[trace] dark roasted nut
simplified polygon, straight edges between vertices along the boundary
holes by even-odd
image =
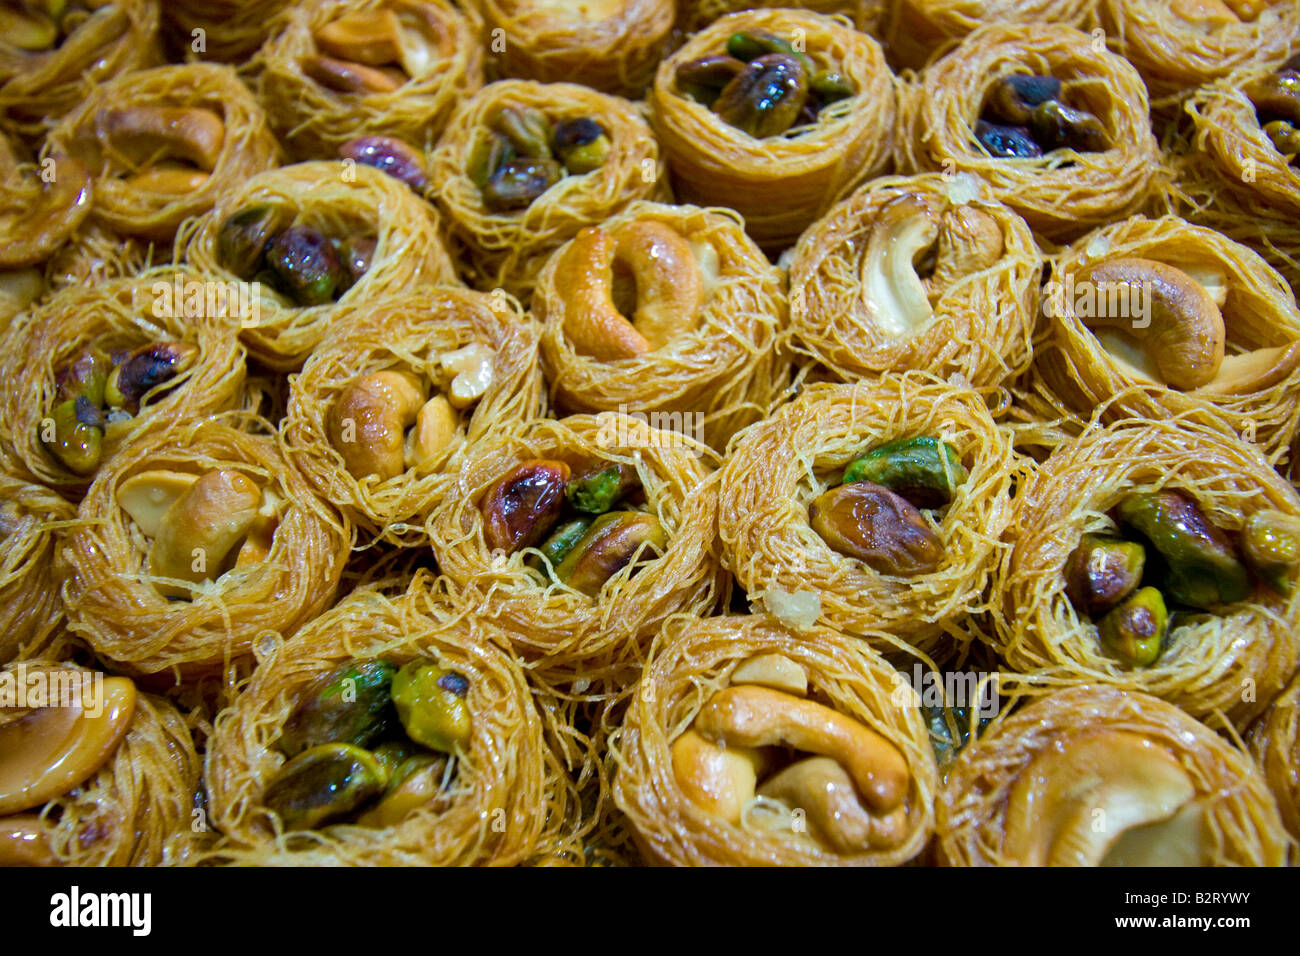
[[[557,567],[578,543],[591,525],[593,518],[583,517],[562,524],[540,545],[539,549],[553,568]]]
[[[407,79],[398,71],[390,68],[375,68],[352,62],[316,55],[303,56],[300,62],[302,72],[325,88],[344,94],[372,94],[396,92]]]
[[[656,516],[641,512],[609,512],[598,517],[556,569],[556,576],[572,588],[592,597],[596,596],[606,582],[626,566],[640,552],[646,557],[657,557],[663,553],[667,543],[666,533]]]
[[[497,170],[482,191],[484,205],[491,211],[500,211],[526,208],[549,188],[563,178],[563,168],[553,160],[514,159],[507,162]]]
[[[853,96],[856,92],[852,83],[840,73],[827,70],[820,70],[812,75],[810,81],[810,89],[823,106]]]
[[[1240,538],[1242,554],[1248,567],[1276,592],[1287,597],[1294,591],[1297,571],[1300,566],[1300,519],[1274,510],[1255,511],[1247,520]]]
[[[226,269],[243,279],[252,279],[262,268],[265,251],[276,234],[289,224],[290,215],[287,210],[268,204],[257,204],[237,211],[223,222],[217,236],[217,258]]]
[[[383,793],[387,784],[387,776],[381,763],[368,751],[349,744],[331,743],[309,749],[286,763],[268,785],[263,798],[264,805],[279,815],[287,830],[313,829],[348,816],[367,802]]]
[[[873,449],[850,464],[844,473],[843,482],[870,481],[884,486],[905,498],[918,508],[940,508],[950,503],[958,487],[967,480],[968,474],[957,451],[950,445],[932,437],[923,436],[893,441]]]
[[[565,490],[570,474],[570,467],[562,461],[534,459],[519,464],[489,488],[481,504],[485,546],[491,550],[503,550],[509,553],[538,544],[547,537],[558,521],[565,505]]]
[[[1103,125],[1097,117],[1088,112],[1074,109],[1055,101],[1049,101],[1036,106],[1031,117],[1030,126],[1035,138],[1045,151],[1061,148],[1069,148],[1081,152],[1102,152],[1110,148],[1109,138]]]
[[[1051,76],[1023,74],[1013,74],[1001,78],[991,88],[986,99],[985,112],[994,120],[1012,126],[1023,126],[1029,123],[1034,108],[1048,101],[1059,100],[1061,91],[1061,81]]]
[[[366,10],[347,14],[322,25],[314,31],[313,37],[318,47],[326,53],[344,60],[374,66],[399,62],[401,53],[400,23],[395,10]]]
[[[543,160],[553,158],[550,149],[551,129],[549,121],[541,111],[530,107],[504,106],[489,123],[492,129],[506,137],[520,157]]]
[[[681,64],[676,70],[675,77],[679,89],[697,101],[711,108],[722,89],[741,72],[744,66],[743,62],[729,55],[711,55]]]
[[[428,179],[424,169],[422,159],[414,148],[396,137],[370,136],[350,140],[339,148],[340,157],[373,167],[405,183],[418,192],[423,192],[428,186]]]
[[[1300,154],[1300,130],[1289,122],[1282,120],[1275,120],[1265,124],[1264,131],[1269,137],[1278,152],[1293,159]]]
[[[1252,102],[1261,119],[1285,119],[1293,125],[1300,126],[1300,76],[1284,72],[1263,75],[1245,84],[1243,91]]]
[[[56,379],[59,392],[59,399],[63,401],[76,399],[83,396],[93,405],[97,407],[103,405],[105,382],[109,373],[110,364],[105,356],[96,349],[82,349],[58,374]]]
[[[484,188],[500,168],[515,157],[515,150],[506,137],[494,131],[489,132],[476,142],[467,165],[467,174],[480,191]]]
[[[147,105],[101,109],[95,116],[96,132],[109,142],[114,155],[137,169],[155,164],[163,159],[185,160],[204,171],[212,171],[218,161],[225,139],[225,127],[221,114],[202,107],[174,107]]]
[[[1145,587],[1136,592],[1104,616],[1098,626],[1101,643],[1128,667],[1149,667],[1160,657],[1169,623],[1167,610],[1161,592],[1153,587]]]
[[[1081,613],[1096,617],[1109,611],[1139,586],[1145,565],[1145,552],[1141,545],[1108,535],[1084,534],[1078,546],[1068,559],[1065,567],[1066,593],[1074,607]]]
[[[390,689],[397,667],[384,659],[341,664],[313,685],[283,727],[277,746],[286,756],[292,757],[305,750],[328,743],[346,743],[365,748],[391,728],[395,714],[391,705]]]
[[[1251,592],[1250,576],[1237,557],[1227,536],[1210,522],[1191,498],[1176,490],[1131,495],[1120,502],[1117,510],[1120,520],[1149,540],[1162,557],[1168,569],[1162,586],[1166,595],[1176,602],[1206,610],[1245,599]]]
[[[340,292],[349,289],[368,272],[372,264],[377,246],[377,241],[372,238],[352,238],[340,243],[338,249],[339,257],[346,276]]]
[[[905,499],[880,485],[863,480],[828,490],[809,506],[810,525],[833,551],[864,562],[879,573],[906,576],[932,572],[941,565],[944,555],[943,543],[918,510]]]
[[[103,400],[112,408],[122,408],[134,414],[147,394],[190,369],[198,353],[197,347],[183,343],[163,342],[145,345],[132,352],[112,370],[106,381]]]
[[[98,466],[102,456],[104,421],[101,411],[84,396],[57,403],[49,413],[51,435],[47,436],[47,423],[41,425],[43,443],[62,464],[77,475],[90,475]]]
[[[111,371],[105,383],[104,400],[109,407],[124,409],[133,414],[138,412],[141,402],[150,391],[167,383],[190,368],[198,354],[198,349],[194,346],[182,343],[164,342],[150,344],[136,349]]]
[[[793,56],[778,53],[763,55],[749,62],[737,77],[725,87],[713,107],[714,111],[730,124],[759,139],[784,133],[795,123],[807,98],[808,78],[798,60]]]
[[[583,174],[601,167],[609,156],[611,145],[605,129],[589,117],[559,122],[555,127],[552,138],[552,147],[556,156],[571,174]]]
[[[975,123],[975,135],[977,140],[991,156],[1002,158],[1035,158],[1043,155],[1043,150],[1031,136],[1027,128],[1018,126],[1008,126],[993,124],[981,119]]]
[[[465,676],[427,660],[415,660],[404,665],[392,680],[392,698],[400,721],[410,739],[426,747],[450,754],[464,749],[469,742],[472,728],[472,716],[466,699],[470,684]]]
[[[274,238],[266,254],[266,263],[276,278],[276,286],[299,305],[312,306],[331,302],[336,290],[344,278],[345,271],[333,246],[317,229],[300,224],[289,227]]]

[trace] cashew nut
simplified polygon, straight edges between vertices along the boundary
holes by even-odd
[[[872,849],[884,849],[898,845],[907,836],[907,810],[902,804],[883,816],[874,816],[860,804],[852,779],[840,764],[829,757],[815,757],[798,761],[763,783],[757,793],[783,801],[792,808],[802,808],[814,831],[838,853],[857,853]]]
[[[455,408],[466,408],[482,397],[492,382],[494,353],[491,348],[482,343],[474,343],[440,356],[440,364],[454,376],[448,389],[448,398]]]
[[[342,93],[365,94],[394,92],[404,84],[405,78],[392,75],[398,71],[388,68],[378,69],[347,61],[322,56],[310,55],[300,60],[303,73],[327,88]]]
[[[1115,329],[1137,341],[1160,377],[1169,386],[1180,389],[1194,389],[1209,384],[1216,376],[1224,359],[1226,335],[1222,314],[1209,293],[1183,271],[1165,263],[1138,257],[1124,257],[1101,262],[1083,269],[1075,283],[1089,282],[1100,293],[1109,290],[1126,290],[1131,302],[1135,296],[1144,296],[1148,311],[1144,327],[1133,314],[1082,316],[1081,321],[1090,328]],[[1113,310],[1127,314],[1130,309]]]
[[[179,166],[157,166],[125,178],[125,182],[135,189],[147,192],[171,195],[183,195],[200,189],[210,178],[208,173]]]
[[[343,16],[324,25],[315,31],[314,38],[319,48],[331,56],[369,66],[381,66],[399,61],[400,53],[400,27],[395,11],[385,10],[360,11]]]
[[[268,557],[274,545],[274,535],[279,525],[283,502],[275,492],[269,489],[263,493],[263,500],[255,518],[249,528],[236,556],[235,567],[244,567],[259,563]]]
[[[1300,365],[1300,342],[1294,342],[1290,345],[1257,349],[1244,353],[1226,356],[1215,377],[1202,391],[1211,393],[1238,395],[1261,391],[1272,387],[1294,372]]]
[[[1007,798],[1003,853],[1023,865],[1099,865],[1126,831],[1169,820],[1197,794],[1190,775],[1166,749],[1151,741],[1127,731],[1105,730],[1072,739],[1063,746],[1044,750],[1020,773]],[[1200,860],[1200,842],[1190,848]]]
[[[833,758],[844,765],[870,809],[880,814],[901,805],[908,789],[909,773],[905,758],[892,743],[870,728],[823,705],[759,686],[728,687],[714,695],[695,718],[694,727],[705,738],[731,746],[756,747],[778,744]]]
[[[594,228],[583,230],[566,249],[557,266],[554,284],[565,294],[565,332],[577,352],[604,362],[630,358],[661,347],[693,326],[706,292],[702,266],[691,243],[669,226],[653,221],[634,221],[610,231]],[[629,270],[635,282],[635,304],[630,322],[615,302],[615,266]]]
[[[735,668],[731,674],[730,681],[733,685],[749,684],[769,687],[801,697],[806,696],[808,687],[807,674],[802,666],[784,655],[776,653],[766,653],[753,656]]]
[[[143,534],[150,538],[156,537],[161,529],[163,519],[168,511],[198,480],[198,475],[167,470],[150,470],[135,474],[123,482],[117,489],[116,498],[118,504],[131,518]]]
[[[97,131],[126,162],[136,169],[170,158],[188,161],[210,173],[216,165],[224,142],[225,130],[222,118],[211,110],[199,107],[174,107],[135,106],[101,110],[96,118]]]
[[[432,463],[443,449],[450,445],[454,438],[459,424],[458,416],[446,396],[436,395],[421,407],[416,419],[415,426],[406,437],[404,453],[404,462],[407,467],[423,467]]]
[[[125,677],[110,677],[101,684],[102,697],[93,702],[76,699],[37,709],[12,722],[0,727],[0,816],[37,807],[83,783],[109,759],[129,729],[136,702],[135,685]],[[86,706],[89,702],[98,713],[93,716]]]
[[[13,269],[38,263],[47,258],[72,230],[76,229],[89,213],[91,207],[92,181],[89,173],[81,162],[62,154],[51,155],[56,178],[51,182],[38,187],[35,176],[31,181],[23,181],[21,189],[8,188],[5,206],[0,212],[0,269]]]
[[[867,310],[878,330],[899,339],[918,333],[934,319],[934,301],[954,282],[969,274],[989,268],[1002,257],[1004,242],[1001,228],[991,215],[969,205],[954,205],[943,208],[932,198],[908,193],[888,202],[881,210],[869,236],[860,269],[862,296]],[[934,266],[930,278],[922,279],[916,264],[933,250]]]
[[[766,762],[760,751],[745,747],[718,747],[693,730],[686,730],[673,744],[671,749],[672,765],[676,780],[687,798],[702,809],[733,824],[739,823],[744,809],[754,798],[757,779]]]
[[[869,237],[860,272],[864,302],[874,325],[890,336],[900,338],[912,335],[930,322],[934,314],[925,286],[915,268],[916,259],[935,244],[939,231],[938,212],[933,203],[917,195],[907,194],[894,199],[882,209]]]
[[[257,518],[263,496],[256,483],[242,472],[232,469],[219,469],[207,472],[176,500],[163,517],[149,552],[149,568],[152,575],[196,583],[217,576],[227,556],[247,533]],[[159,585],[159,590],[167,596],[184,597],[189,590],[172,585]]]
[[[331,408],[327,424],[331,443],[341,455],[350,474],[358,480],[376,474],[381,481],[396,477],[405,469],[404,431],[415,423],[426,398],[415,376],[396,371],[386,370],[365,375],[350,383]]]

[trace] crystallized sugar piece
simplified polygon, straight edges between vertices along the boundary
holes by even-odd
[[[981,189],[980,180],[974,174],[963,172],[955,175],[948,179],[945,189],[945,194],[948,201],[955,205],[965,205],[979,197]]]
[[[784,624],[794,629],[801,630],[812,627],[822,612],[820,597],[816,592],[801,589],[793,594],[776,588],[764,592],[761,598],[762,603],[770,613]]]

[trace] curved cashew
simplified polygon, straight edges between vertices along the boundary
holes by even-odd
[[[1088,328],[1117,329],[1138,341],[1159,374],[1169,386],[1180,389],[1194,389],[1210,384],[1223,363],[1226,335],[1222,314],[1209,293],[1182,270],[1161,262],[1137,257],[1124,257],[1101,262],[1086,268],[1076,278],[1076,288],[1083,282],[1090,282],[1100,299],[1116,290],[1126,293],[1130,303],[1140,296],[1145,300],[1148,311],[1144,328],[1135,315],[1098,315],[1081,319]],[[1113,311],[1128,313],[1133,309],[1122,308]],[[1112,310],[1097,308],[1096,312]]]
[[[1125,832],[1170,819],[1197,794],[1190,776],[1166,749],[1134,733],[1111,730],[1072,739],[1063,747],[1044,750],[1020,774],[1007,797],[1004,854],[1024,865],[1098,865]]]
[[[113,677],[103,680],[102,697],[92,703],[98,714],[87,711],[85,697],[38,709],[0,728],[0,816],[37,807],[83,783],[109,759],[129,729],[136,702],[136,689],[127,678]]]
[[[754,799],[757,777],[765,765],[764,756],[757,749],[742,747],[718,747],[693,730],[686,730],[673,744],[671,750],[672,765],[675,777],[684,794],[695,804],[710,813],[734,824],[739,823],[743,810]]]
[[[879,813],[895,809],[905,798],[910,777],[905,758],[890,742],[870,728],[827,707],[777,691],[755,686],[728,687],[714,695],[696,717],[694,728],[704,737],[734,746],[755,747],[778,744],[834,758],[846,767],[870,809]]]
[[[221,117],[211,110],[199,107],[172,107],[135,106],[101,110],[96,119],[97,130],[115,151],[134,167],[149,165],[165,158],[186,160],[208,172],[212,171],[219,158],[225,135],[225,128]]]
[[[1290,345],[1256,349],[1245,353],[1226,356],[1213,380],[1202,389],[1206,392],[1236,395],[1258,392],[1271,387],[1290,375],[1300,366],[1300,342],[1294,342]]]
[[[730,684],[735,685],[749,684],[769,687],[801,697],[806,696],[808,687],[807,673],[802,666],[784,655],[776,653],[766,653],[753,656],[736,667],[730,675]]]
[[[394,92],[402,86],[406,79],[391,75],[397,71],[387,68],[375,68],[356,63],[323,56],[312,55],[301,58],[302,72],[326,88],[342,93],[363,94]]]
[[[172,195],[184,195],[202,188],[210,177],[208,173],[179,166],[158,166],[129,176],[125,180],[131,187],[142,191]]]
[[[453,441],[459,424],[458,416],[447,398],[442,395],[435,395],[421,407],[416,419],[415,426],[407,435],[404,452],[404,462],[407,467],[420,467],[431,463],[441,451]]]
[[[601,361],[630,358],[661,347],[692,326],[705,294],[701,267],[691,243],[670,227],[656,221],[636,221],[608,231],[597,228],[585,229],[574,239],[559,261],[554,282],[566,298],[565,332],[577,351]],[[630,323],[614,302],[614,270],[616,263],[630,270],[636,282],[636,307]]]
[[[852,779],[839,763],[829,757],[815,757],[798,761],[763,783],[757,793],[783,801],[792,808],[801,808],[817,834],[838,853],[854,853],[897,846],[907,835],[907,810],[902,804],[883,816],[872,815],[860,803]]]
[[[230,551],[243,539],[255,522],[262,503],[262,494],[256,483],[242,472],[232,469],[219,469],[205,473],[172,504],[163,517],[149,552],[149,568],[153,575],[196,583],[216,576]],[[167,596],[186,596],[188,589],[160,585],[159,589]]]
[[[871,231],[860,271],[864,302],[875,325],[891,336],[901,338],[913,334],[931,321],[934,314],[925,286],[915,268],[915,260],[934,244],[939,235],[939,213],[934,203],[913,193],[893,199],[881,211]]]
[[[30,205],[21,204],[11,205],[12,200],[6,197],[5,208],[0,209],[0,269],[14,269],[43,261],[88,215],[91,207],[92,179],[84,164],[62,153],[50,156],[55,178],[41,187],[23,188],[32,195]]]
[[[360,11],[343,16],[320,27],[313,35],[317,46],[332,57],[370,66],[381,66],[398,61],[400,56],[400,24],[394,11],[386,10]]]
[[[331,443],[343,458],[349,473],[359,480],[369,475],[377,475],[381,481],[395,477],[405,470],[404,431],[415,423],[425,400],[424,392],[413,375],[386,370],[361,376],[346,387],[329,412],[327,426]]]
[[[448,396],[452,405],[458,408],[468,407],[484,395],[491,384],[494,372],[493,366],[494,354],[490,347],[482,343],[474,343],[441,355],[439,361],[444,369],[454,374],[448,389]]]
[[[198,480],[199,475],[160,469],[140,472],[121,482],[115,496],[118,504],[132,519],[143,534],[151,538],[156,537],[161,529],[164,516],[170,509]]]

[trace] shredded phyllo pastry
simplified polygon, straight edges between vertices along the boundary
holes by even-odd
[[[0,866],[1279,866],[1300,861],[1300,14],[1293,0],[446,0],[15,0],[0,10]]]

